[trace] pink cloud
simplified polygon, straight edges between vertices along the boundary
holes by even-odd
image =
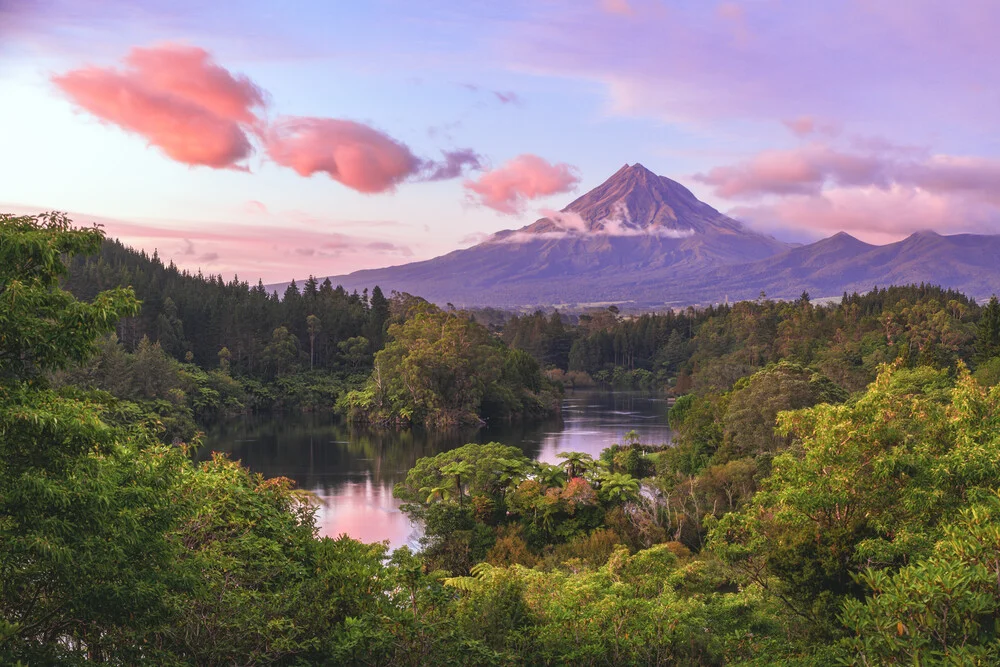
[[[858,188],[834,188],[819,195],[789,196],[770,203],[733,208],[727,214],[747,222],[756,228],[774,233],[792,232],[803,238],[815,238],[843,230],[869,243],[886,243],[898,240],[916,231],[932,229],[941,233],[996,233],[1000,227],[1000,209],[989,202],[948,193],[932,192],[916,187],[895,184],[885,189],[872,187]]]
[[[78,106],[104,121],[141,136],[178,162],[215,168],[239,168],[238,163],[249,157],[253,149],[247,134],[248,127],[258,121],[253,110],[264,105],[263,93],[245,77],[233,75],[213,62],[207,52],[195,47],[166,45],[161,47],[133,49],[125,59],[126,69],[87,67],[52,77],[53,82]]]
[[[833,123],[821,123],[811,116],[805,115],[796,118],[783,120],[782,124],[798,137],[803,138],[815,133],[833,136],[839,133],[839,127]]]
[[[812,144],[790,150],[769,150],[760,152],[749,160],[735,165],[718,167],[694,176],[695,180],[712,186],[717,196],[729,199],[755,199],[773,195],[819,194],[828,188],[840,186],[887,189],[894,184],[940,193],[967,193],[1000,201],[1000,160],[980,157],[941,155],[926,156],[912,150],[893,146],[886,141],[869,145],[883,150],[852,152],[820,144]]]
[[[783,124],[791,130],[795,134],[801,137],[811,134],[815,129],[815,123],[812,117],[806,116],[801,116],[795,119],[787,120],[783,121]]]
[[[265,282],[305,277],[309,274],[324,275],[344,273],[376,265],[399,263],[413,257],[413,251],[408,246],[367,236],[291,228],[285,226],[229,224],[193,225],[185,223],[131,223],[109,219],[104,224],[108,236],[121,239],[125,243],[147,249],[157,248],[164,261],[174,260],[180,268],[230,275],[236,274],[254,280],[260,276]],[[303,257],[310,257],[308,263],[303,262]]]
[[[839,123],[827,120],[823,121],[819,120],[812,116],[800,116],[793,119],[788,119],[781,121],[783,125],[799,138],[804,138],[811,135],[821,135],[829,139],[838,137],[842,133],[842,128]]]
[[[728,199],[759,200],[759,205],[737,207],[729,213],[767,231],[789,230],[822,234],[843,230],[873,242],[889,242],[914,231],[931,228],[941,232],[997,233],[1000,229],[1000,159],[928,153],[925,149],[901,146],[879,137],[860,138],[848,136],[841,141],[847,148],[814,142],[791,150],[765,150],[738,164],[717,167],[693,178],[712,186],[715,195]]]
[[[522,154],[505,163],[502,167],[483,173],[477,180],[467,180],[463,186],[475,196],[480,204],[506,214],[515,214],[522,211],[526,201],[554,194],[569,192],[576,187],[580,179],[575,168],[565,163],[552,164],[537,156],[529,154]]]
[[[304,177],[320,172],[325,173],[331,178],[362,193],[374,193],[392,190],[401,182],[419,171],[421,162],[406,145],[371,127],[350,120],[304,117],[282,117],[267,130],[264,141],[269,155],[276,163],[291,168]]]
[[[221,117],[248,124],[257,123],[257,116],[250,110],[264,108],[266,104],[265,93],[244,75],[235,75],[213,62],[209,53],[201,48],[177,45],[165,45],[152,48],[134,48],[125,59],[125,63],[152,88],[172,94],[197,104]]]
[[[71,212],[70,217],[80,226],[96,223],[103,227],[108,238],[117,238],[127,245],[143,249],[150,254],[156,249],[163,262],[174,261],[179,268],[191,271],[224,275],[227,279],[236,275],[255,283],[259,277],[267,283],[287,280],[293,277],[301,279],[311,274],[319,276],[342,274],[361,269],[403,263],[412,259],[416,253],[405,241],[390,240],[369,229],[351,233],[330,232],[331,228],[340,227],[343,221],[328,218],[322,228],[305,229],[277,223],[287,219],[284,214],[275,214],[271,223],[247,224],[206,221],[152,220],[132,221]],[[39,207],[0,203],[0,210],[23,214],[39,213]]]
[[[996,159],[965,156],[935,155],[920,163],[911,163],[901,169],[900,180],[904,180],[929,191],[944,193],[973,193],[984,197],[1000,205],[1000,160]]]
[[[407,145],[372,127],[352,120],[311,117],[285,116],[270,124],[258,114],[267,108],[267,94],[246,76],[231,73],[214,62],[207,51],[196,47],[169,44],[150,48],[133,48],[124,59],[124,69],[87,67],[52,77],[52,81],[76,104],[102,121],[141,136],[176,161],[190,165],[244,169],[240,164],[254,152],[251,136],[261,141],[270,159],[307,177],[321,172],[348,187],[364,193],[389,192],[406,179],[431,181],[458,178],[468,171],[479,169],[483,158],[470,149],[444,150],[442,161],[424,160],[414,155]],[[513,93],[497,94],[508,103],[517,100]]]
[[[720,4],[716,7],[715,13],[718,18],[729,25],[730,32],[734,42],[742,47],[746,47],[752,40],[752,36],[747,21],[746,13],[742,5],[735,2],[728,1]]]
[[[834,149],[824,145],[815,144],[791,150],[765,150],[746,162],[732,166],[717,167],[704,174],[695,174],[694,179],[713,187],[716,195],[725,198],[757,198],[771,194],[818,194],[827,183],[842,185],[873,185],[884,187],[888,185],[887,170],[892,166],[879,156],[854,154]]]

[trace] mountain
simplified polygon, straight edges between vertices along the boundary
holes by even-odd
[[[869,245],[842,232],[832,237],[757,262],[705,272],[686,281],[677,288],[696,302],[716,301],[721,293],[731,300],[755,298],[761,290],[776,298],[794,298],[806,290],[813,296],[835,296],[845,292],[865,292],[877,286],[929,283],[956,289],[974,298],[982,299],[1000,291],[1000,236],[965,234],[944,236],[932,231],[921,231],[897,242],[881,246]]]
[[[946,237],[930,231],[916,233],[898,242],[881,246],[869,245],[843,232],[811,244],[794,246],[751,230],[699,200],[682,185],[636,164],[624,166],[606,181],[560,210],[520,229],[500,231],[478,245],[422,262],[329,277],[350,291],[379,286],[385,291],[407,291],[440,304],[449,302],[459,306],[531,307],[623,303],[639,308],[695,305],[756,298],[762,290],[775,298],[796,298],[805,290],[815,297],[827,297],[884,286],[926,282],[956,289],[979,299],[1000,291],[1000,236],[961,234]]]
[[[430,260],[381,269],[359,271],[346,276],[331,276],[332,281],[350,290],[380,285],[383,290],[406,291],[439,303],[450,302],[459,305],[521,306],[631,300],[660,304],[675,302],[669,286],[681,279],[712,268],[757,261],[790,249],[789,245],[753,231],[702,202],[680,184],[638,165],[625,165],[602,184],[562,209],[518,230],[501,230],[481,244]]]

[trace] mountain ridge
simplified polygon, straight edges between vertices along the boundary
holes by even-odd
[[[479,244],[424,261],[329,277],[349,290],[379,286],[385,291],[406,291],[436,302],[467,306],[524,307],[616,302],[649,308],[706,304],[729,299],[756,298],[762,290],[773,296],[795,298],[805,290],[816,296],[834,296],[846,291],[866,291],[875,285],[928,282],[958,289],[980,298],[1000,289],[1000,236],[964,234],[945,236],[933,230],[921,230],[900,241],[880,246],[868,244],[843,231],[807,245],[788,244],[750,229],[703,202],[681,184],[637,164],[627,164],[595,188],[523,228],[497,232]]]

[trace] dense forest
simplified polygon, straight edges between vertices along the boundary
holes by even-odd
[[[760,300],[666,314],[626,316],[612,308],[579,315],[446,312],[409,295],[353,295],[313,281],[279,299],[260,286],[188,275],[54,216],[0,217],[0,662],[17,664],[544,664],[998,664],[1000,653],[1000,302],[978,303],[934,286],[888,287],[826,305]],[[580,382],[653,387],[677,396],[670,413],[676,444],[657,447],[631,436],[596,459],[566,451],[559,466],[529,461],[518,448],[475,443],[420,460],[394,492],[426,529],[421,552],[317,536],[315,502],[285,479],[266,479],[221,456],[197,463],[190,452],[197,423],[220,412],[339,403],[347,418],[390,424],[444,425],[486,418],[510,419],[550,409],[559,387]],[[287,398],[317,384],[310,401]]]
[[[235,278],[227,283],[218,276],[193,275],[116,242],[105,240],[97,253],[72,257],[63,287],[84,301],[117,286],[130,286],[142,304],[137,312],[123,317],[88,362],[56,377],[59,383],[105,390],[120,398],[137,399],[169,423],[173,434],[188,440],[205,421],[242,411],[286,409],[331,410],[336,406],[350,419],[384,425],[454,426],[492,420],[530,419],[557,411],[559,386],[545,379],[533,357],[511,349],[466,313],[445,312],[415,296],[394,293],[388,299],[377,286],[358,295],[310,277],[300,290],[294,280],[281,295]]]
[[[617,307],[584,313],[572,318],[541,312],[511,317],[503,326],[503,338],[514,347],[526,350],[567,383],[594,382],[616,387],[675,387],[676,393],[725,387],[770,363],[786,360],[814,367],[851,391],[860,389],[873,379],[879,364],[900,360],[907,365],[952,365],[960,358],[971,364],[995,364],[996,344],[989,342],[996,331],[996,305],[992,302],[984,309],[961,293],[929,285],[875,287],[867,294],[846,294],[836,303],[816,306],[805,293],[795,302],[769,300],[762,294],[759,300],[658,314],[620,315]],[[980,322],[992,332],[979,339]]]

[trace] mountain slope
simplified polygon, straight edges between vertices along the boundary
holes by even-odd
[[[758,262],[713,270],[691,277],[676,286],[678,290],[697,302],[717,301],[728,296],[730,300],[755,298],[761,290],[776,298],[794,298],[806,290],[813,296],[835,296],[845,292],[863,292],[879,286],[925,283],[935,284],[959,290],[972,297],[982,299],[1000,291],[1000,236],[964,234],[945,236],[926,231],[915,233],[901,241],[881,246],[866,244],[842,232],[834,236]]]
[[[409,291],[434,301],[468,305],[485,304],[511,306],[629,299],[639,284],[656,292],[654,300],[663,304],[662,285],[714,267],[760,260],[786,250],[790,246],[748,229],[699,200],[682,185],[638,165],[626,165],[602,184],[562,209],[519,230],[503,230],[475,247],[456,251],[431,260],[330,278],[350,290],[379,285],[385,290]]]
[[[702,202],[680,184],[637,165],[625,165],[608,180],[562,209],[518,230],[503,230],[476,246],[421,262],[330,277],[349,290],[374,287],[413,293],[438,303],[519,307],[624,302],[643,308],[713,303],[758,297],[761,290],[776,298],[797,298],[804,290],[817,298],[893,284],[932,283],[960,290],[978,299],[1000,291],[1000,236],[960,234],[949,237],[924,231],[883,247],[867,244],[843,232],[808,245],[794,247],[753,231]]]

